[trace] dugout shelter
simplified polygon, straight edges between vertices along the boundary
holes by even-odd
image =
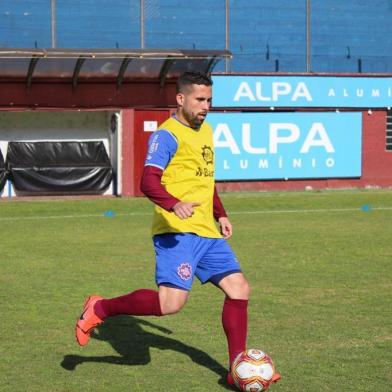
[[[2,196],[88,194],[125,195],[137,195],[148,137],[170,114],[175,107],[175,80],[184,70],[197,70],[210,73],[220,59],[231,56],[229,51],[169,50],[28,50],[12,49],[0,51],[0,116],[2,127],[0,134],[0,149],[6,158],[2,174]],[[5,185],[5,175],[9,180]]]

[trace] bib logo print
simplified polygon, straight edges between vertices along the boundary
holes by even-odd
[[[214,153],[210,146],[204,145],[204,147],[202,147],[202,156],[207,165],[209,164],[213,164],[214,154]]]

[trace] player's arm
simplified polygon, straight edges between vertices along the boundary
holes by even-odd
[[[227,216],[227,215],[217,191],[216,186],[214,188],[213,205],[213,209],[214,217],[219,223],[221,231],[221,233],[225,239],[227,239],[231,237],[233,233],[233,230],[232,225],[229,220]]]
[[[158,130],[149,138],[148,150],[140,186],[141,191],[154,203],[168,211],[172,211],[181,219],[185,219],[193,215],[194,208],[199,203],[183,202],[169,193],[162,184],[161,180],[164,170],[167,166],[177,150],[177,142],[175,138],[170,132],[163,130]]]
[[[163,170],[157,167],[148,165],[144,167],[144,168],[141,180],[140,189],[153,203],[168,211],[172,211],[174,207],[180,200],[176,198],[167,191],[161,182],[161,178],[163,174]]]

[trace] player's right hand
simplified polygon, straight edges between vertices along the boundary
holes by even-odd
[[[190,217],[194,214],[194,207],[200,206],[202,204],[198,202],[177,202],[179,203],[175,204],[173,208],[172,208],[174,213],[178,218],[182,219],[186,219]]]

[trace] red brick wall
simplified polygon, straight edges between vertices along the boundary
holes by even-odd
[[[363,115],[363,175],[361,181],[362,186],[373,186],[388,187],[392,186],[392,151],[386,151],[386,111],[374,111],[373,114],[369,115],[365,111]]]
[[[154,110],[144,110],[124,109],[122,112],[122,128],[121,132],[122,136],[122,190],[121,194],[124,196],[141,196],[140,188],[140,184],[147,148],[147,144],[151,133],[144,131],[144,121],[156,121],[158,125],[170,117],[170,109]]]

